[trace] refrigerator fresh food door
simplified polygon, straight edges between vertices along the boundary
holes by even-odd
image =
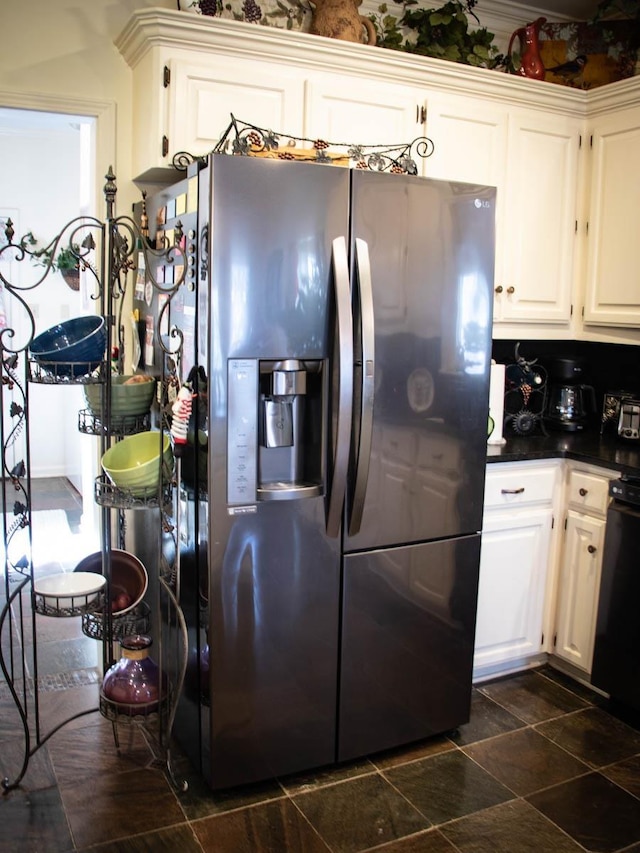
[[[475,627],[480,535],[476,534],[455,539],[345,556],[338,760],[343,761],[393,747],[449,730],[469,721],[472,663]]]
[[[354,170],[352,174],[352,280],[356,326],[356,399],[345,548],[348,552],[466,534],[481,529],[490,362],[495,203],[495,189]],[[370,302],[373,315],[373,341],[368,344]]]
[[[211,159],[211,211],[210,215],[211,313],[209,375],[209,496],[210,506],[208,622],[210,716],[205,773],[213,787],[226,787],[334,762],[335,757],[340,581],[340,536],[327,536],[327,513],[335,453],[330,391],[335,322],[334,268],[347,266],[345,249],[342,263],[332,258],[333,243],[348,235],[349,173],[336,167],[214,155]]]

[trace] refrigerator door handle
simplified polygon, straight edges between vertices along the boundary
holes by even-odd
[[[332,260],[336,310],[337,342],[339,365],[339,381],[334,407],[336,420],[334,461],[327,512],[326,526],[328,535],[335,538],[339,535],[347,482],[353,402],[353,384],[354,352],[349,271],[346,240],[344,236],[332,240]]]
[[[358,441],[356,443],[357,459],[348,535],[354,535],[359,532],[362,520],[366,490],[368,481],[373,429],[373,411],[375,376],[375,329],[371,269],[368,245],[363,239],[355,238],[355,258],[359,296],[361,323],[361,341],[362,351],[360,424]]]

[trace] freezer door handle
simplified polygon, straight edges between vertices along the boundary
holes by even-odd
[[[332,262],[335,293],[337,340],[338,374],[338,385],[334,402],[335,431],[334,460],[327,512],[327,534],[333,538],[339,535],[347,482],[353,402],[353,383],[354,355],[350,284],[346,239],[343,235],[332,242]]]
[[[356,275],[359,294],[361,329],[362,362],[361,373],[361,397],[359,435],[354,444],[357,455],[353,497],[349,522],[349,535],[353,536],[359,532],[361,525],[369,473],[373,426],[373,412],[375,377],[375,331],[371,269],[368,245],[363,239],[355,238],[355,255]]]

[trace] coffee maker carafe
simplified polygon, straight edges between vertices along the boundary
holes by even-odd
[[[558,358],[549,363],[550,386],[545,421],[550,428],[568,431],[582,430],[589,424],[596,409],[595,391],[592,386],[584,383],[584,364],[580,359]]]

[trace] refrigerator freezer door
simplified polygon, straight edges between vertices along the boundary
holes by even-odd
[[[375,326],[374,398],[369,469],[360,528],[350,524],[344,547],[348,552],[461,535],[481,529],[490,362],[495,203],[495,189],[408,177],[357,171],[352,173],[352,238],[368,245]],[[355,459],[348,498],[348,519],[358,512],[359,491]],[[360,307],[356,291],[354,310],[357,322],[366,320],[364,303]],[[353,446],[357,448],[360,425],[356,420]],[[352,281],[359,282],[357,266],[352,264]],[[362,350],[356,351],[356,364],[363,362]]]
[[[338,760],[343,761],[444,732],[468,721],[469,717],[480,542],[478,534],[457,539],[345,556]]]
[[[335,308],[333,292],[332,247],[334,240],[348,234],[349,172],[329,166],[214,155],[211,159],[210,255],[211,259],[209,389],[209,571],[208,616],[210,724],[202,739],[207,759],[203,771],[213,787],[228,787],[333,762],[335,755],[340,582],[340,539],[327,536],[326,528],[327,482],[333,458],[330,405],[322,387],[329,386],[329,366],[333,352]],[[228,484],[243,483],[251,469],[236,452],[236,473],[230,448],[236,440],[245,448],[242,420],[259,420],[261,401],[275,394],[288,403],[293,399],[287,391],[302,391],[302,386],[281,387],[281,373],[295,364],[295,378],[305,371],[305,388],[299,402],[306,426],[302,434],[293,428],[296,461],[306,474],[305,454],[310,449],[325,460],[314,468],[322,487],[317,491],[291,488],[294,500],[263,500],[257,488],[244,491],[245,498],[227,501]],[[239,406],[236,421],[229,419],[235,392],[230,392],[230,365],[243,362],[256,365],[253,406]],[[287,454],[290,446],[274,446],[258,432],[252,453]]]

